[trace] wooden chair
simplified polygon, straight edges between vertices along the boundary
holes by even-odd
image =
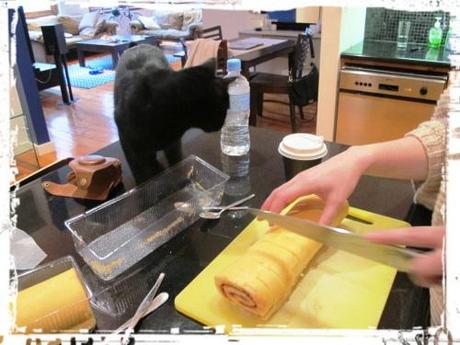
[[[196,31],[197,37],[195,38],[207,38],[217,40],[223,40],[222,29],[220,25],[211,27],[207,28],[199,29]]]
[[[197,29],[195,32],[195,37],[194,35],[193,39],[202,38],[206,39],[223,40],[222,31],[221,26],[219,25],[217,26],[213,26],[213,27]],[[181,39],[180,42],[182,44],[183,50],[182,52],[174,54],[175,57],[180,57],[181,61],[182,67],[184,66],[187,59],[187,52],[186,41],[183,39]],[[226,47],[226,51],[228,50]],[[225,45],[227,44],[226,42]]]
[[[250,79],[251,95],[251,124],[256,125],[256,116],[262,116],[264,97],[264,93],[279,94],[287,94],[289,97],[289,103],[290,119],[292,132],[297,132],[298,128],[295,115],[295,103],[289,92],[288,84],[290,80],[297,80],[301,78],[304,64],[309,52],[312,58],[314,57],[313,45],[311,35],[307,34],[299,34],[295,48],[292,64],[289,67],[289,76],[280,75],[260,72],[257,72],[254,77]],[[299,105],[299,111],[302,119],[304,119],[303,109]],[[285,104],[285,102],[271,101]]]
[[[222,40],[219,46],[217,57],[217,74],[222,76],[226,75],[227,72],[226,67],[227,69],[228,51],[228,45],[227,40]]]
[[[226,67],[228,56],[228,44],[226,40],[221,40],[221,42],[219,46],[216,58],[217,60],[217,75],[225,75],[226,73]],[[184,52],[184,53],[181,57],[181,64],[183,68],[187,60],[187,48],[185,42],[183,42]]]

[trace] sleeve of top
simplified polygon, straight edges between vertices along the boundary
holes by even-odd
[[[406,136],[412,136],[417,138],[422,144],[425,150],[428,162],[428,171],[426,180],[420,185],[415,195],[415,201],[423,205],[429,209],[433,210],[440,187],[442,177],[446,151],[446,136],[447,124],[445,119],[437,119],[421,123],[421,124],[414,130],[406,134]]]

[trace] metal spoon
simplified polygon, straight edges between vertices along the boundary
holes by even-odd
[[[166,292],[161,292],[155,297],[143,312],[143,313],[135,315],[115,330],[113,334],[117,334],[121,332],[126,329],[131,330],[135,327],[140,320],[141,319],[154,311],[166,302],[169,298],[169,294]]]
[[[116,335],[124,330],[126,330],[123,336],[121,343],[122,345],[126,345],[129,343],[131,334],[134,330],[134,328],[141,319],[154,311],[164,304],[169,298],[169,294],[166,292],[161,292],[152,300],[150,304],[144,312],[140,314],[136,314],[122,325],[110,335],[106,337],[105,341],[102,345],[107,345],[117,341],[113,341]],[[120,341],[120,338],[117,339]]]
[[[154,285],[144,298],[138,307],[133,316],[128,322],[124,324],[114,331],[114,334],[118,334],[120,332],[125,328],[128,327],[135,321],[133,328],[138,321],[145,313],[149,308],[153,301],[158,301],[156,294],[164,278],[165,274],[161,272]]]
[[[203,209],[201,210],[208,211],[219,211],[227,207],[228,206],[206,206],[201,208]],[[235,207],[227,208],[228,211],[231,211],[244,210],[248,209],[248,206],[237,206]]]
[[[205,211],[201,212],[199,216],[202,218],[209,219],[219,219],[223,212],[232,208],[248,200],[253,198],[256,194],[252,194],[240,200],[234,202],[227,206],[222,208],[221,210],[217,212],[209,211]]]

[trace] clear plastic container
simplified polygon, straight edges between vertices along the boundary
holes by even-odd
[[[170,255],[159,265],[154,262],[147,262],[141,266],[137,265],[109,281],[102,280],[94,273],[88,265],[82,266],[82,272],[89,287],[93,292],[93,297],[91,300],[92,305],[100,312],[106,315],[98,325],[100,330],[109,315],[111,322],[122,323],[132,316],[135,312],[139,305],[151,289],[158,278],[159,274],[163,271],[166,264],[174,259],[174,255]]]
[[[123,272],[186,228],[197,220],[202,207],[218,205],[221,201],[228,176],[201,159],[192,155],[154,178],[114,199],[110,200],[95,208],[65,222],[66,227],[71,231],[76,249],[93,271],[101,278],[105,280],[111,280]]]
[[[51,332],[70,331],[76,332],[85,329],[89,330],[94,329],[96,322],[90,303],[93,296],[85,282],[78,266],[71,256],[66,256],[26,272],[17,275],[17,287],[18,293],[16,301],[17,311],[17,320],[18,331],[29,333],[41,330],[45,333]]]

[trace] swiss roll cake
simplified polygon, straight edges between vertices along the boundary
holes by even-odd
[[[291,293],[303,272],[320,249],[323,244],[277,226],[273,226],[242,255],[221,272],[215,276],[215,283],[218,290],[229,302],[265,320],[271,316],[280,308]],[[287,215],[318,222],[325,204],[320,198],[315,195],[311,195],[298,200]],[[331,225],[336,227],[348,213],[348,203],[344,203]]]

